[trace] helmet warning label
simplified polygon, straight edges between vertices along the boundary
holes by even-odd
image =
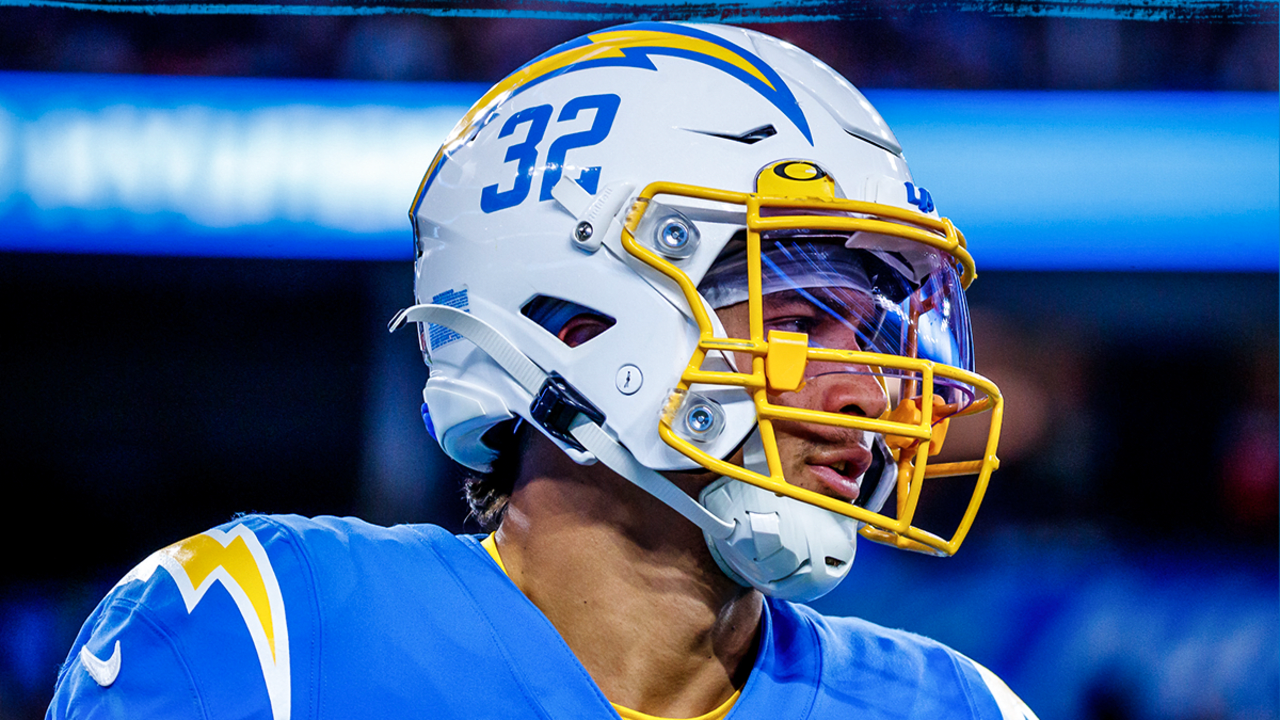
[[[443,305],[469,312],[469,306],[467,288],[464,286],[458,289],[450,289],[433,296],[430,304]],[[431,350],[435,351],[448,344],[463,337],[447,327],[434,323],[430,325],[428,338]]]

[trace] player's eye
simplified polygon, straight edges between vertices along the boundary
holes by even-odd
[[[796,315],[765,319],[764,326],[766,334],[771,330],[796,333],[812,334],[819,324],[817,318],[810,316],[803,316]]]

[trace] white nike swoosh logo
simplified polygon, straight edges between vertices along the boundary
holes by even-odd
[[[81,647],[79,657],[86,670],[96,683],[103,687],[107,687],[114,683],[118,675],[121,664],[120,640],[116,640],[112,654],[106,661],[100,659],[90,652],[87,645]]]

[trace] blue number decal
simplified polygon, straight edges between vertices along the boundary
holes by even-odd
[[[525,140],[507,148],[504,163],[517,162],[515,182],[511,189],[499,191],[497,183],[484,187],[481,192],[481,210],[486,214],[518,205],[526,199],[531,188],[533,171],[538,159],[537,145],[542,140],[553,113],[552,105],[541,105],[525,109],[511,116],[499,132],[498,138],[509,137],[522,124],[530,124]],[[597,145],[605,139],[611,130],[621,99],[613,93],[579,97],[569,101],[562,109],[557,122],[572,121],[584,110],[596,110],[590,129],[561,136],[553,142],[548,152],[539,199],[543,201],[552,199],[551,190],[562,177],[565,158],[569,150]],[[596,194],[601,166],[584,167],[576,181],[589,193]]]
[[[526,199],[531,186],[533,168],[537,161],[537,145],[542,139],[550,119],[553,109],[550,105],[540,105],[525,109],[512,115],[502,128],[498,136],[502,138],[511,135],[519,125],[528,123],[530,126],[525,140],[508,148],[504,162],[518,162],[514,186],[510,190],[499,191],[497,184],[484,187],[481,193],[481,208],[483,212],[490,213],[517,205]]]
[[[562,122],[575,119],[581,110],[592,109],[596,111],[591,127],[586,130],[561,136],[553,142],[549,151],[541,187],[540,200],[552,200],[552,189],[562,176],[564,161],[568,150],[596,145],[606,138],[612,127],[621,99],[614,93],[579,97],[569,101],[563,108],[556,122]],[[577,180],[589,194],[595,194],[601,167],[585,167]]]

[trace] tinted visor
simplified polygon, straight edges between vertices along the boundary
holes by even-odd
[[[761,266],[763,329],[807,334],[809,347],[860,351],[927,360],[972,372],[973,358],[969,316],[958,274],[942,253],[927,247],[910,248],[909,252],[858,248],[857,234],[846,236],[789,231],[766,234],[762,239]],[[736,240],[730,243],[699,286],[699,291],[717,311],[748,301],[746,243]],[[880,377],[892,403],[920,394],[918,374],[903,369],[813,361],[806,369],[806,379],[833,372],[870,373]],[[949,378],[936,377],[933,390],[953,415],[974,402],[974,388]]]

